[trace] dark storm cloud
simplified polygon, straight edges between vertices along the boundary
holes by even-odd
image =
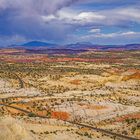
[[[0,0],[0,11],[3,10],[9,9],[10,8],[14,10],[19,10],[19,12],[21,12],[31,14],[49,14],[53,13],[62,8],[67,6],[71,5],[71,4],[76,2],[80,0]]]
[[[64,7],[68,6],[74,2],[76,2],[76,0],[29,0],[0,0],[0,35],[6,36],[19,35],[26,37],[24,38],[35,39],[59,39],[63,37],[63,34],[70,28],[67,26],[63,28],[62,27],[63,25],[57,22],[57,24],[55,23],[47,24],[42,20],[42,16],[46,16],[50,14],[54,14],[57,11]],[[57,31],[62,32],[61,36],[57,34],[59,32]]]

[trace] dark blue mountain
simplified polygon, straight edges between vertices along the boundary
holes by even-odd
[[[24,44],[20,45],[21,46],[25,48],[29,47],[30,48],[37,48],[40,47],[38,48],[42,47],[44,48],[44,47],[48,48],[46,47],[54,47],[58,45],[56,44],[50,43],[38,41],[30,41],[32,42],[28,42]]]

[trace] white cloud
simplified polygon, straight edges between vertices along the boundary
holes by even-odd
[[[105,19],[105,16],[99,14],[95,12],[81,12],[80,14],[73,18],[75,19],[73,20],[77,20],[83,22],[91,22],[95,20],[101,20]]]
[[[127,17],[135,19],[140,21],[140,9],[136,8],[130,8],[132,7],[128,8],[120,9],[118,12],[118,14],[123,15],[125,17]]]
[[[85,35],[80,37],[80,40],[86,40],[101,39],[125,39],[123,40],[127,39],[131,39],[130,40],[134,38],[140,38],[140,32],[126,31],[128,32],[121,32],[107,33],[108,34],[103,33],[95,34],[91,34]]]
[[[128,36],[133,35],[140,35],[140,32],[128,31],[129,32],[124,32],[120,34],[122,35]]]
[[[56,20],[69,24],[77,24],[84,25],[94,23],[96,23],[100,21],[100,22],[104,20],[106,17],[103,15],[101,15],[95,12],[80,12],[80,13],[65,11],[66,10],[62,10],[57,13],[58,14],[53,15],[49,15],[43,18],[43,19],[45,22],[49,22],[55,19]]]
[[[61,23],[73,24],[82,25],[80,26],[86,25],[101,26],[129,26],[129,22],[135,22],[140,23],[140,9],[132,6],[133,7],[124,7],[113,9],[104,10],[96,11],[92,12],[94,11],[88,12],[90,11],[83,11],[79,12],[76,10],[67,10],[63,9],[57,12],[52,19],[53,21],[54,19],[63,22]],[[49,17],[51,16],[47,16],[46,19],[50,19]],[[47,22],[51,22],[51,20],[46,20]]]
[[[49,22],[56,19],[56,17],[55,16],[51,14],[52,15],[46,16],[42,16],[43,21],[48,22]]]
[[[101,29],[92,29],[88,32],[93,33],[100,33],[101,31]]]

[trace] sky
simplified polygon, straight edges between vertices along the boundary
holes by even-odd
[[[12,44],[21,44],[24,42],[33,41],[33,40],[49,42],[60,44],[66,44],[80,42],[90,42],[94,44],[121,44],[140,43],[140,0],[0,0],[0,46],[4,46]]]

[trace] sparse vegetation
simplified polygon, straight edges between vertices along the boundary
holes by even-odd
[[[97,127],[116,133],[138,138],[139,136],[138,130],[139,130],[140,117],[139,94],[140,73],[139,64],[139,55],[134,56],[135,52],[131,51],[105,52],[96,52],[91,51],[82,54],[67,56],[66,58],[61,56],[47,56],[44,54],[28,54],[25,61],[23,54],[13,55],[9,54],[5,55],[1,54],[0,57],[1,62],[0,63],[0,116],[9,115],[15,118],[21,119],[26,125],[30,124],[29,130],[32,135],[41,137],[43,139],[49,136],[61,136],[60,134],[73,136],[79,139],[92,139],[96,138],[99,139],[103,137],[107,139],[118,139],[114,136],[110,137],[103,133],[99,132],[94,132],[89,129],[85,129],[85,127],[79,127],[76,123],[81,123]],[[33,129],[32,124],[34,124],[39,129]],[[40,125],[46,125],[40,131]],[[76,125],[70,123],[68,122],[72,122]],[[130,59],[132,63],[130,65]],[[138,55],[139,51],[137,51]]]

